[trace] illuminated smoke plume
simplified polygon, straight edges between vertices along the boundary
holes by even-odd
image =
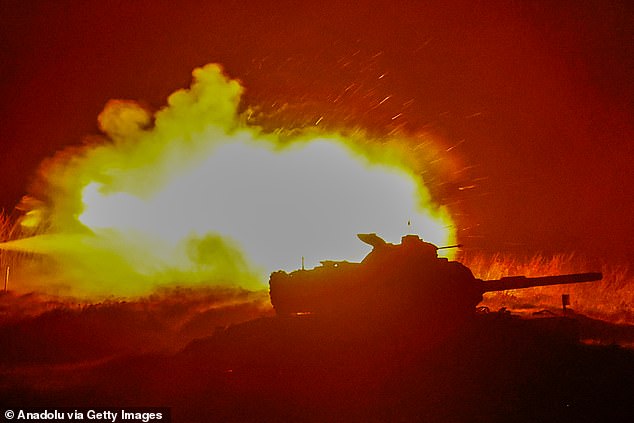
[[[230,284],[252,289],[265,287],[269,271],[299,268],[303,257],[308,268],[326,259],[360,260],[370,248],[356,240],[355,233],[376,232],[390,242],[398,242],[401,236],[412,231],[437,244],[454,243],[453,225],[446,210],[433,204],[420,176],[420,165],[405,142],[394,140],[378,143],[355,136],[307,131],[293,137],[276,135],[246,124],[238,112],[243,86],[226,77],[216,64],[194,70],[192,88],[172,93],[165,108],[153,115],[133,101],[110,101],[98,118],[104,135],[83,146],[66,149],[44,163],[32,192],[37,201],[22,221],[25,227],[44,228],[46,233],[5,244],[3,248],[40,253],[52,259],[50,277],[73,293],[88,294],[141,295],[163,285]]]

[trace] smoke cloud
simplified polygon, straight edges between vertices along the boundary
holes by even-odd
[[[104,135],[90,138],[84,145],[66,149],[43,163],[31,192],[35,199],[23,220],[40,235],[3,244],[1,248],[28,252],[48,257],[32,266],[53,286],[70,293],[86,295],[143,295],[160,286],[187,285],[235,285],[251,290],[265,287],[269,271],[299,268],[303,257],[309,267],[324,259],[360,260],[369,250],[354,237],[358,232],[376,232],[392,243],[410,231],[438,244],[454,242],[453,225],[446,209],[433,204],[420,176],[422,165],[405,143],[395,139],[377,143],[369,142],[362,134],[350,135],[301,130],[290,136],[282,131],[270,133],[248,124],[238,111],[243,88],[238,81],[227,78],[220,66],[211,64],[194,70],[192,87],[176,91],[168,98],[167,106],[153,114],[134,101],[110,100],[97,120]]]

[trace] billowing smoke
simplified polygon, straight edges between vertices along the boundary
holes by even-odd
[[[294,135],[267,132],[246,123],[247,119],[238,112],[243,86],[225,76],[218,65],[210,65],[194,70],[192,87],[172,93],[166,106],[153,115],[134,101],[109,101],[98,118],[102,136],[90,138],[83,146],[69,148],[43,163],[32,191],[31,205],[22,223],[38,235],[4,244],[1,248],[26,251],[45,256],[38,270],[48,269],[47,282],[75,294],[142,295],[164,285],[234,285],[251,289],[265,287],[269,271],[313,265],[324,259],[360,260],[370,248],[356,240],[355,233],[376,232],[390,242],[398,242],[401,236],[412,231],[437,244],[454,243],[454,229],[447,211],[433,204],[421,178],[421,165],[405,142],[394,139],[375,143],[359,134],[326,133],[313,130],[294,131]]]

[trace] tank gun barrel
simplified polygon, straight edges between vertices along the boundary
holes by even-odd
[[[483,292],[489,292],[513,289],[520,289],[538,286],[542,286],[579,283],[596,281],[602,279],[602,273],[598,272],[593,272],[589,273],[582,273],[540,277],[528,277],[522,276],[504,277],[500,279],[492,280],[482,280]]]

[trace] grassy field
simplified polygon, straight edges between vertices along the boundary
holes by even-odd
[[[457,259],[470,268],[475,277],[482,279],[496,279],[501,277],[522,275],[530,277],[585,272],[602,271],[604,278],[599,282],[543,287],[487,293],[482,304],[494,311],[504,307],[515,312],[528,314],[537,311],[546,309],[555,311],[562,308],[562,294],[569,294],[571,302],[570,306],[574,311],[614,323],[634,324],[634,273],[628,264],[594,260],[590,260],[574,253],[551,256],[539,255],[520,257],[502,254],[487,255],[462,253]],[[34,290],[33,286],[41,286],[45,281],[34,283],[25,282],[21,274],[28,274],[30,278],[37,277],[27,271],[36,263],[41,264],[42,258],[23,252],[8,251],[0,249],[0,289],[4,289],[5,279],[8,283],[8,289],[23,293]],[[19,225],[13,217],[6,213],[0,213],[0,243],[25,236]],[[55,294],[55,292],[43,292],[39,294]]]
[[[0,249],[0,274],[2,283],[1,288],[5,290],[5,283],[8,283],[10,275],[11,269],[19,265],[20,261],[24,259],[24,255],[19,253]],[[0,242],[5,242],[14,239],[19,238],[20,234],[19,227],[15,222],[8,214],[1,212],[0,215]]]
[[[634,276],[628,264],[592,261],[574,254],[564,254],[552,256],[538,255],[523,258],[497,254],[492,256],[478,255],[462,257],[458,259],[469,267],[477,278],[485,279],[496,279],[506,276],[516,276],[523,275],[529,277],[600,271],[603,273],[603,280],[595,282],[566,285],[560,285],[487,293],[482,304],[494,311],[504,307],[516,311],[533,312],[543,310],[557,310],[562,308],[562,294],[570,294],[570,308],[577,312],[614,323],[623,323],[634,324]]]

